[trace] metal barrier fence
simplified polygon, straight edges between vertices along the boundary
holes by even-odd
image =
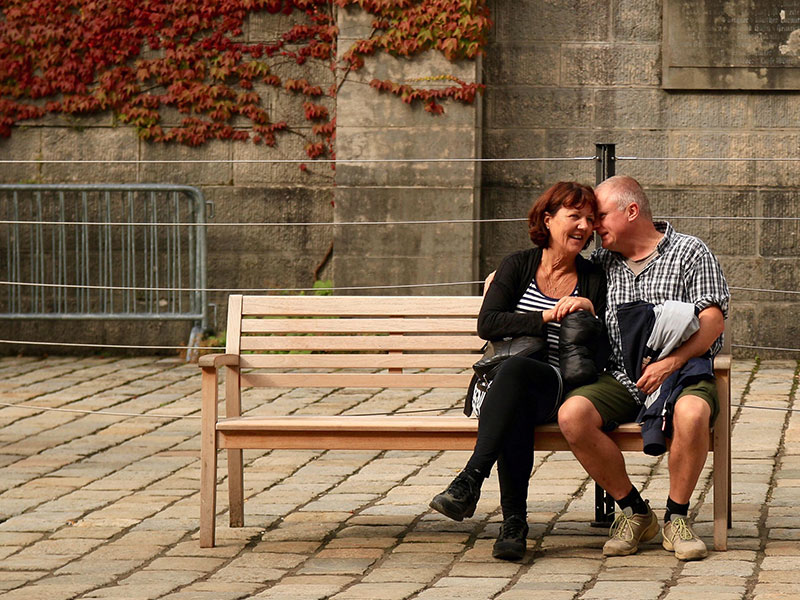
[[[189,345],[207,328],[205,212],[207,204],[200,190],[194,187],[157,184],[0,185],[0,241],[0,272],[9,284],[0,292],[0,319],[31,319],[184,320],[193,322]]]

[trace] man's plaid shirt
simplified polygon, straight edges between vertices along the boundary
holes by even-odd
[[[609,372],[626,387],[638,401],[637,388],[625,372],[616,308],[623,303],[640,300],[655,304],[671,300],[694,303],[697,312],[714,305],[719,306],[726,319],[728,312],[729,290],[718,261],[703,242],[696,237],[678,233],[666,222],[655,222],[656,229],[665,235],[657,246],[658,256],[636,277],[621,254],[600,248],[594,251],[590,259],[604,267],[608,280],[606,323],[612,348]],[[722,347],[722,336],[712,344],[711,351],[715,356]]]

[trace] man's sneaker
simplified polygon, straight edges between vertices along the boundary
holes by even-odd
[[[662,546],[669,551],[674,551],[676,558],[683,561],[698,560],[706,557],[708,553],[705,543],[695,534],[687,522],[685,516],[672,514],[669,522],[664,525],[662,534],[663,538]]]
[[[644,515],[634,514],[631,508],[629,507],[618,513],[610,529],[610,538],[603,547],[603,556],[626,556],[636,552],[640,542],[645,542],[655,537],[659,530],[659,525],[657,517],[648,504],[648,513]]]
[[[482,480],[477,471],[470,473],[462,470],[450,484],[445,491],[435,496],[429,505],[433,509],[456,521],[460,521],[473,515],[480,496],[480,488]]]
[[[524,517],[517,515],[513,515],[504,520],[501,526],[499,535],[494,545],[492,554],[494,558],[511,561],[521,560],[524,557],[526,549],[526,539],[529,529],[526,521]]]

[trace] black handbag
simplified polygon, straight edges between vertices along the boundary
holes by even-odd
[[[486,393],[490,386],[493,379],[503,362],[511,356],[519,356],[546,359],[547,347],[546,342],[543,338],[534,336],[522,336],[504,340],[490,341],[485,344],[483,357],[473,365],[474,373],[469,385],[465,399],[464,412],[469,417],[473,411],[473,406],[480,406]]]

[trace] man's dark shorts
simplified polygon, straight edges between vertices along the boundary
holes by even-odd
[[[604,372],[595,383],[577,388],[568,393],[567,397],[580,396],[586,397],[594,406],[602,418],[604,430],[609,431],[614,429],[620,424],[634,421],[637,417],[641,407],[633,398],[626,388],[610,374]],[[686,387],[679,393],[679,398],[685,395],[695,395],[706,401],[711,409],[710,425],[714,423],[719,410],[715,381],[707,380]]]

